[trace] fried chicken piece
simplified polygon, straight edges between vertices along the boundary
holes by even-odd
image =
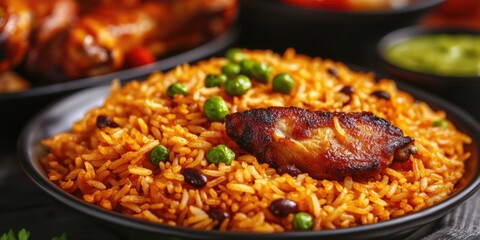
[[[0,73],[10,70],[19,64],[28,50],[28,40],[32,26],[32,13],[25,2],[17,0],[0,0]]]
[[[21,0],[27,3],[33,15],[33,23],[31,40],[33,49],[34,48],[38,47],[55,38],[59,33],[67,30],[76,20],[78,16],[78,7],[75,0]]]
[[[233,12],[238,8],[235,0],[218,0],[214,1],[206,0],[181,0],[157,1],[123,0],[119,1],[103,0],[92,9],[90,5],[93,1],[89,1],[80,3],[80,9],[82,13],[68,30],[43,46],[34,57],[29,59],[27,69],[32,78],[48,79],[58,82],[99,75],[118,71],[125,67],[130,51],[137,47],[147,48],[152,55],[160,57],[166,54],[191,48],[200,44],[226,31],[235,19]]]
[[[402,131],[387,121],[368,112],[354,113],[309,111],[305,109],[290,107],[269,107],[231,114],[226,116],[226,131],[228,136],[237,143],[240,147],[264,162],[276,168],[283,166],[293,166],[315,178],[320,179],[326,178],[340,180],[347,176],[355,178],[368,178],[378,173],[395,161],[406,161],[417,152],[413,138],[404,136]]]
[[[48,71],[49,75],[42,73],[47,71],[46,69],[54,68],[65,61],[64,57],[65,53],[64,50],[58,47],[60,41],[64,41],[66,35],[71,26],[75,23],[78,17],[79,8],[75,0],[22,0],[28,2],[34,17],[34,26],[31,33],[30,40],[30,46],[26,56],[24,65],[25,73],[30,80],[39,80],[40,83],[46,83],[51,82],[46,79],[57,79],[56,75],[63,76],[63,73],[56,69],[53,71]]]

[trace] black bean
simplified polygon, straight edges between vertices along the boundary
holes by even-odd
[[[371,95],[381,99],[389,100],[390,98],[389,92],[388,94],[387,92],[380,90],[379,90],[372,92]]]
[[[193,187],[197,188],[201,188],[205,186],[208,181],[208,180],[205,174],[203,174],[200,170],[193,168],[186,168],[185,170],[184,168],[182,175],[184,176],[184,180],[190,185]]]
[[[226,211],[222,209],[218,208],[215,208],[211,207],[208,211],[207,213],[210,218],[219,222],[219,223],[223,222],[223,220],[230,217],[230,214]]]
[[[40,144],[42,152],[49,153],[51,152],[51,148],[47,146],[41,145]]]
[[[277,172],[279,175],[288,174],[294,177],[300,174],[302,174],[302,171],[298,169],[295,165],[283,165],[277,168]]]
[[[287,198],[280,198],[282,199],[277,199],[271,202],[269,207],[268,208],[271,213],[277,217],[283,218],[284,217],[289,216],[287,215],[291,213],[295,213],[298,211],[297,206],[297,204],[293,201]]]
[[[344,86],[340,91],[340,92],[345,94],[349,96],[350,96],[355,92],[353,87],[349,86]]]
[[[416,156],[418,152],[418,150],[416,146],[412,145],[407,145],[407,146],[396,150],[394,154],[394,158],[395,160],[400,162],[404,162],[410,159],[410,156]]]
[[[340,76],[336,68],[332,67],[331,67],[327,69],[327,72],[332,76],[338,79],[340,79]]]
[[[100,129],[107,127],[111,127],[113,128],[118,127],[118,123],[117,125],[113,120],[113,119],[108,116],[102,115],[100,115],[97,117],[96,126]]]

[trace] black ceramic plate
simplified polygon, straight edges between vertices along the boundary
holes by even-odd
[[[220,53],[232,45],[237,38],[238,34],[238,27],[234,25],[231,29],[218,37],[197,47],[191,49],[162,59],[154,63],[140,67],[127,69],[103,75],[48,85],[37,87],[21,92],[0,94],[0,108],[4,112],[9,114],[2,115],[0,119],[0,124],[4,126],[9,126],[10,131],[14,133],[21,128],[26,121],[35,113],[49,103],[63,96],[85,88],[108,84],[114,79],[118,79],[123,82],[143,77],[150,74],[153,71],[162,71],[170,69],[182,63],[192,62]]]
[[[65,192],[49,181],[44,170],[41,165],[40,158],[45,154],[45,150],[39,145],[39,140],[69,129],[72,123],[80,119],[87,110],[102,104],[103,100],[109,93],[109,88],[106,86],[85,90],[70,96],[49,107],[34,117],[23,130],[18,145],[18,156],[25,172],[34,183],[47,194],[60,202],[93,218],[114,229],[127,239],[157,239],[161,237],[175,237],[175,239],[290,239],[333,239],[337,240],[344,239],[354,240],[375,239],[403,239],[427,227],[472,195],[480,186],[479,154],[480,150],[480,128],[471,116],[449,103],[420,90],[400,83],[400,88],[410,93],[419,100],[426,102],[435,108],[440,108],[446,111],[448,118],[457,126],[459,130],[467,133],[472,137],[473,143],[465,148],[473,154],[466,164],[466,171],[462,180],[457,184],[455,192],[446,200],[422,211],[398,218],[375,224],[332,230],[281,233],[277,234],[270,234],[235,232],[203,231],[186,228],[155,224],[103,209],[85,202]]]

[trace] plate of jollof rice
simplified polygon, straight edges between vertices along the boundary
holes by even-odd
[[[242,54],[255,62],[263,62],[271,67],[273,76],[279,73],[289,73],[296,81],[290,94],[272,91],[272,84],[253,81],[250,89],[240,96],[233,96],[225,91],[225,87],[205,87],[204,79],[210,74],[218,74],[228,61],[224,58],[214,58],[191,65],[185,64],[165,73],[154,73],[142,82],[134,81],[121,86],[115,82],[109,87],[94,88],[73,95],[51,106],[39,114],[25,127],[19,142],[19,154],[26,173],[45,192],[67,205],[130,233],[209,239],[281,238],[370,239],[388,236],[393,239],[408,236],[416,229],[437,219],[470,196],[480,186],[478,155],[480,136],[478,125],[469,115],[449,103],[409,86],[400,85],[389,79],[376,79],[373,73],[352,70],[344,64],[325,59],[302,56],[290,48],[282,55],[270,51],[245,49]],[[364,179],[354,179],[348,176],[341,180],[315,179],[304,173],[293,176],[287,173],[279,174],[276,169],[244,151],[225,134],[225,121],[210,121],[203,111],[206,100],[217,95],[223,98],[230,113],[272,106],[292,106],[316,111],[335,112],[369,112],[388,121],[414,139],[419,153],[404,163],[391,165],[374,176]],[[297,211],[308,214],[312,219],[308,230],[299,231],[295,224],[296,212],[280,217],[272,213],[269,207],[274,200],[284,198],[295,202]],[[235,159],[229,163],[212,163],[205,157],[209,150],[222,143],[235,153]],[[205,179],[205,184],[196,188],[186,181],[185,169],[196,169]],[[169,150],[167,158],[156,165],[148,158],[153,149],[160,144]],[[168,87],[174,83],[181,83],[189,89],[187,94],[167,95]],[[346,87],[355,89],[354,93],[340,91]],[[372,94],[380,91],[387,94],[388,98]],[[99,117],[104,119],[99,127]]]

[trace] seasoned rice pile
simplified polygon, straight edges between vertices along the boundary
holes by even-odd
[[[444,200],[455,189],[455,185],[464,172],[464,162],[470,155],[463,147],[471,141],[469,137],[457,131],[450,121],[446,127],[433,126],[433,122],[446,118],[445,112],[432,110],[426,103],[416,101],[410,94],[398,90],[392,80],[375,81],[373,74],[354,72],[341,63],[298,55],[290,48],[282,56],[269,51],[244,51],[251,60],[267,62],[273,69],[273,75],[280,72],[290,73],[296,79],[296,85],[291,94],[274,93],[271,86],[253,81],[253,87],[245,95],[234,97],[228,96],[223,88],[204,88],[204,79],[208,73],[218,73],[227,60],[221,57],[200,62],[194,66],[182,65],[167,73],[154,73],[145,82],[132,82],[123,87],[113,84],[111,93],[103,106],[92,110],[72,126],[71,130],[42,141],[51,151],[42,160],[47,170],[49,179],[66,191],[90,203],[100,207],[157,223],[201,229],[271,232],[292,231],[293,214],[283,218],[275,217],[267,208],[274,199],[288,198],[297,203],[299,210],[310,213],[314,217],[313,230],[341,228],[379,222],[416,212]],[[418,154],[405,163],[395,163],[374,178],[355,181],[348,177],[341,181],[316,180],[303,173],[295,177],[286,174],[280,175],[266,164],[259,163],[255,157],[247,154],[225,135],[225,122],[210,122],[202,111],[205,100],[213,96],[222,96],[227,103],[230,113],[269,106],[295,106],[312,110],[353,112],[368,111],[389,121],[402,130],[406,136],[414,137]],[[236,153],[236,159],[229,165],[207,163],[206,151],[219,144],[225,144]],[[206,186],[196,189],[186,183],[181,171],[187,167],[198,169],[209,178]],[[153,166],[148,157],[152,149],[159,144],[166,146],[170,151],[168,162]],[[166,95],[167,87],[174,82],[186,83],[189,93],[185,96],[177,95],[172,99]],[[221,209],[229,213],[229,217],[219,223],[207,214],[210,208]],[[110,116],[118,127],[97,128],[96,121],[99,115]],[[386,91],[392,97],[388,100],[369,95],[376,90]],[[352,86],[356,92],[350,97],[338,91],[345,86]]]

